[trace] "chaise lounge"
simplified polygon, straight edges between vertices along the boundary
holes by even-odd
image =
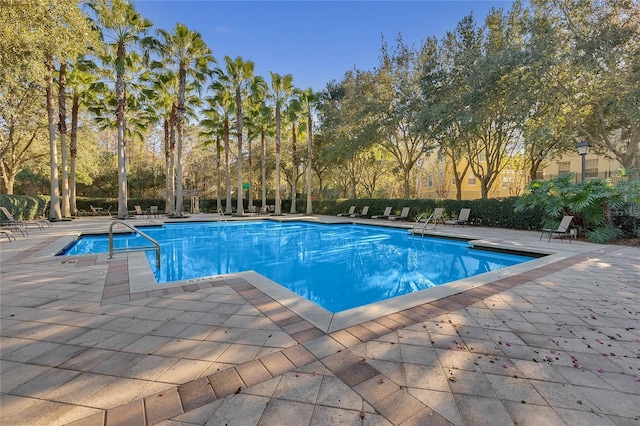
[[[564,216],[559,225],[556,229],[544,228],[541,230],[541,234],[540,239],[541,240],[544,234],[547,233],[549,234],[549,242],[554,234],[557,234],[561,240],[565,237],[569,236],[569,227],[572,221],[574,216]],[[572,239],[569,239],[570,244]]]
[[[354,205],[352,205],[347,213],[340,213],[336,215],[340,217],[346,216],[350,216],[355,213],[356,206]]]
[[[470,210],[469,208],[464,208],[460,210],[458,218],[456,219],[447,220],[444,224],[449,225],[455,226],[456,225],[460,225],[464,226],[465,224],[469,224],[469,220]]]

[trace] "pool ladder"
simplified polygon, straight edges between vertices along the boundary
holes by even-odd
[[[160,269],[161,262],[160,261],[160,244],[154,239],[138,229],[133,225],[121,220],[115,220],[110,224],[109,231],[109,259],[113,258],[113,253],[124,253],[138,251],[146,251],[152,249],[156,250],[156,264],[158,269]],[[120,224],[132,230],[133,232],[138,234],[142,237],[149,241],[153,245],[149,246],[125,247],[121,248],[114,248],[113,239],[113,229],[116,224]]]
[[[421,213],[419,217],[416,219],[415,223],[412,228],[411,233],[415,235],[417,232],[421,224],[420,220],[422,219],[425,214],[426,213]],[[433,217],[433,212],[425,221],[421,230],[422,232],[423,237],[428,224],[432,221]],[[434,229],[435,231],[436,227],[436,221],[433,221]]]

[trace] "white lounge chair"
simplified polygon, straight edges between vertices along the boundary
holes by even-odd
[[[382,215],[379,215],[371,216],[372,219],[384,219],[388,218],[391,214],[392,207],[388,207],[390,206],[386,207]]]
[[[456,219],[447,220],[445,223],[447,225],[460,225],[464,226],[464,225],[469,223],[470,208],[464,208],[460,210],[458,218]]]
[[[404,220],[408,220],[408,216],[410,209],[410,207],[404,207],[402,210],[400,215],[399,216],[391,215],[388,218],[388,220],[397,220],[399,221]]]
[[[13,238],[13,241],[16,241],[16,238],[11,231],[12,230],[4,229],[0,229],[0,234],[4,234],[9,240],[11,242]]]
[[[355,213],[356,206],[354,205],[352,205],[347,213],[340,213],[336,215],[341,217],[344,216],[350,216]]]
[[[362,213],[354,213],[349,216],[351,217],[364,217],[368,215],[369,206],[364,206],[361,212]]]
[[[549,234],[549,243],[552,236],[557,233],[561,240],[565,237],[569,236],[569,227],[571,223],[574,216],[564,216],[559,225],[557,229],[544,228],[541,230],[541,234],[540,239],[541,240],[544,234],[547,233]],[[572,239],[569,239],[570,244]]]
[[[411,232],[415,233],[420,226],[421,222],[423,224],[421,229],[423,234],[429,224],[432,223],[433,225],[433,229],[435,230],[439,222],[443,223],[443,216],[444,208],[439,207],[435,208],[431,215],[426,218],[427,219],[422,219],[423,214],[417,219]]]

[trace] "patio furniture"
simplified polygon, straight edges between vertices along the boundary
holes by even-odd
[[[336,215],[341,217],[344,216],[350,216],[355,213],[356,206],[354,205],[352,205],[347,213],[340,213]]]
[[[366,217],[368,214],[369,206],[364,206],[361,212],[362,213],[354,213],[349,216],[351,217]]]
[[[460,225],[464,226],[464,225],[469,223],[470,208],[464,208],[460,210],[458,218],[445,221],[445,224],[454,226],[456,225]]]
[[[382,215],[379,215],[371,216],[372,219],[384,219],[388,218],[391,214],[392,207],[388,206],[387,206],[384,211]]]
[[[22,220],[16,220],[8,210],[5,206],[0,206],[0,209],[6,218],[7,219],[1,223],[4,225],[17,225],[22,226],[26,228],[31,225],[31,226],[36,227],[41,230],[44,229],[42,224],[38,221]]]
[[[13,237],[13,241],[16,241],[16,238],[11,231],[12,230],[4,229],[0,229],[0,233],[5,235],[9,240],[11,242]]]
[[[574,216],[569,216],[565,215],[556,229],[547,228],[543,228],[541,231],[540,241],[545,233],[549,233],[549,243],[553,234],[557,234],[561,240],[565,237],[570,236],[569,231],[569,227],[571,223]],[[570,244],[572,239],[569,239]]]
[[[410,209],[410,207],[404,207],[402,210],[400,215],[398,216],[394,215],[390,215],[388,218],[388,220],[396,220],[400,221],[404,220],[408,220],[408,216]]]

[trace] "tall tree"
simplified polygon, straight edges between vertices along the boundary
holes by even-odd
[[[309,88],[299,93],[299,100],[301,108],[301,112],[304,118],[303,121],[306,122],[307,130],[306,132],[307,136],[306,183],[307,200],[306,201],[306,214],[310,215],[313,213],[312,202],[312,181],[313,159],[313,119],[315,104],[318,98],[311,88]]]
[[[576,1],[572,0],[532,0],[536,13],[543,14],[550,19],[550,35],[555,38],[556,50],[546,52],[548,76],[561,96],[568,111],[564,116],[576,129],[575,138],[585,139],[597,149],[615,158],[629,174],[636,177],[640,177],[640,93],[638,89],[640,78],[640,5],[637,1],[621,0]]]
[[[200,121],[200,125],[204,128],[200,135],[205,136],[205,146],[212,146],[214,151],[214,162],[216,181],[216,212],[222,211],[222,206],[221,199],[222,195],[221,178],[221,153],[222,149],[221,142],[224,137],[224,124],[223,119],[218,109],[214,106],[209,108],[205,108],[202,112],[205,118]],[[211,106],[211,102],[215,102],[212,98],[208,98],[207,101]]]
[[[225,170],[226,204],[225,202],[225,214],[232,214],[232,208],[231,179],[230,154],[230,118],[234,110],[234,100],[232,94],[226,89],[228,88],[216,81],[211,84],[210,88],[215,92],[215,96],[205,99],[209,106],[209,110],[215,111],[221,121],[222,131],[222,136],[224,144]]]
[[[297,89],[294,89],[290,100],[285,109],[286,122],[291,126],[290,132],[291,136],[291,204],[290,213],[297,213],[297,208],[296,204],[297,198],[297,186],[299,175],[299,156],[297,150],[297,139],[299,132],[299,123],[301,111],[301,107],[299,97],[301,92]]]
[[[280,179],[281,164],[281,113],[292,93],[293,89],[293,76],[289,74],[283,76],[274,72],[270,72],[271,78],[271,95],[275,105],[276,144],[276,158],[275,181],[275,215],[282,215]]]
[[[182,215],[183,199],[183,172],[182,168],[183,136],[187,106],[187,86],[199,89],[210,73],[209,65],[215,61],[211,51],[204,41],[200,33],[191,30],[179,22],[171,33],[160,28],[157,32],[161,40],[148,39],[144,42],[159,52],[162,58],[162,62],[159,66],[173,69],[178,77],[178,96],[176,106],[176,215]]]
[[[118,167],[118,208],[117,217],[122,218],[128,217],[127,194],[126,147],[126,87],[125,80],[127,68],[132,61],[130,49],[142,39],[152,24],[141,16],[130,3],[124,0],[96,0],[89,3],[92,9],[96,11],[102,39],[108,46],[108,51],[101,55],[102,62],[112,67],[115,72],[115,86],[117,137],[118,145],[117,149]]]

